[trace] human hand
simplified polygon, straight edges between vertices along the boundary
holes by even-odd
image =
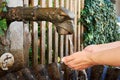
[[[79,52],[77,52],[69,56],[64,57],[62,60],[67,66],[73,69],[77,70],[81,70],[85,69],[94,65],[94,62],[91,60],[90,55],[92,54],[86,54],[89,52],[83,51]]]

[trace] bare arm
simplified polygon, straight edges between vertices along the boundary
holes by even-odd
[[[110,49],[118,47],[120,47],[120,41],[118,41],[109,43],[94,45],[90,45],[84,48],[85,51],[88,51],[94,53],[94,52],[98,52],[104,50]]]
[[[91,54],[90,57],[92,61],[93,61],[95,65],[107,65],[116,66],[120,66],[120,47],[115,47],[117,48],[113,48],[111,49],[105,50],[98,52],[94,53],[96,54]]]
[[[120,47],[116,47],[116,48],[109,49],[96,52],[93,53],[95,54],[91,54],[91,52],[85,51],[83,51],[77,52],[69,56],[63,58],[62,61],[71,68],[78,70],[82,70],[92,66],[95,65],[107,65],[116,66],[120,66]]]

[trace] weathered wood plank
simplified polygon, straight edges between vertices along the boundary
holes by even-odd
[[[75,30],[75,35],[76,37],[74,41],[75,46],[74,44],[75,47],[75,51],[78,51],[77,47],[78,48],[77,46],[78,44],[77,38],[78,40],[77,33],[77,27],[78,29],[77,23],[78,19],[77,18],[77,13],[78,15],[77,9],[78,5],[77,4],[77,0],[74,1],[74,8],[75,6],[74,10],[75,16],[74,22],[75,26],[74,25],[76,32]]]
[[[66,57],[69,53],[68,49],[69,51],[69,48],[68,39],[69,41],[68,37],[69,39],[69,35],[66,35],[64,41],[65,39],[64,43],[65,41],[65,52],[64,50],[65,54]],[[64,0],[64,5],[66,9],[69,9],[69,0]]]
[[[32,28],[32,32],[33,30],[32,35],[32,40],[33,38],[32,43],[32,50],[33,48],[32,55],[32,65],[34,66],[38,65],[38,24],[34,22],[33,23],[34,28],[33,26]]]
[[[83,48],[83,44],[82,46],[83,41],[83,37],[84,29],[83,25],[81,23],[81,51]],[[81,2],[81,9],[80,7],[81,11],[84,7],[84,0],[81,0],[80,4]]]
[[[80,51],[81,45],[80,41],[81,43],[81,35],[80,31],[81,23],[79,21],[78,26],[77,31],[78,31],[77,35],[78,39],[77,43],[78,41],[78,45],[77,48],[78,46],[78,51]],[[77,16],[78,20],[80,19],[81,11],[81,2],[80,1],[82,0],[76,0],[78,1],[77,5],[78,3],[78,9],[77,7],[78,13],[78,18]]]
[[[56,27],[54,27],[54,62],[58,62],[58,33],[56,31]],[[60,0],[54,0],[54,7],[58,7],[58,1]]]
[[[76,13],[77,15],[76,8],[77,5],[75,5],[76,0],[72,1],[74,0],[70,0],[70,10],[74,12],[75,16],[74,22],[72,23],[74,23],[74,27],[73,40],[74,51],[75,53],[77,49],[76,44],[77,46],[77,36],[76,31],[77,33],[76,29],[77,27],[76,23],[77,25],[77,18],[75,17],[77,17]]]
[[[29,50],[31,43],[31,35],[29,31],[29,22],[24,22],[23,26],[23,30],[24,40],[23,44],[24,50],[24,54],[25,66],[29,66]],[[24,7],[28,7],[29,5],[29,0],[23,0],[23,5]]]
[[[44,20],[42,23],[41,21],[40,30],[40,62],[41,64],[45,64],[45,44],[46,46],[45,42],[46,38],[45,40],[46,36],[45,38],[46,32],[45,34],[46,28],[46,22]],[[41,7],[45,7],[46,5],[46,0],[40,0],[40,3]]]
[[[53,55],[51,54],[53,53],[52,46],[53,45],[52,42],[52,23],[48,22],[48,63],[52,63],[52,59]],[[53,5],[52,1],[53,0],[48,0],[48,7],[52,7],[52,3]]]
[[[60,40],[59,49],[60,53],[59,51],[60,56],[60,60],[63,56],[64,54],[64,35],[60,35]],[[64,7],[64,0],[59,0],[59,7]]]
[[[69,42],[69,55],[70,55],[74,52],[75,48],[74,50],[75,45],[74,47],[74,41],[77,39],[73,39],[77,37],[75,36],[74,36],[76,29],[75,31],[75,26],[74,28],[74,32],[71,36],[70,34],[68,38]],[[73,0],[69,0],[69,10],[74,12]],[[74,23],[74,22],[73,21],[73,23]]]
[[[32,66],[37,66],[38,64],[38,23],[34,22],[31,22],[32,28]],[[37,6],[38,4],[38,0],[32,0],[32,2],[31,6]]]

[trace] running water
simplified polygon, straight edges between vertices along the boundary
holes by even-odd
[[[70,54],[73,54],[74,53],[74,49],[73,45],[72,38],[71,36],[68,36],[68,39],[70,43]],[[82,70],[82,72],[83,72],[85,76],[85,80],[88,80],[87,74],[85,70]],[[78,80],[78,79],[77,78],[77,80]]]

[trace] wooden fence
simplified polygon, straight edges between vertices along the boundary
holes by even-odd
[[[80,50],[83,48],[82,43],[83,25],[82,27],[81,23],[78,23],[79,18],[80,20],[80,15],[82,8],[83,10],[84,4],[84,0],[17,0],[14,2],[11,0],[9,0],[8,5],[10,7],[14,7],[18,6],[29,7],[33,6],[38,7],[64,7],[69,10],[73,12],[74,12],[75,16],[74,23],[74,33],[71,35],[60,35],[56,32],[56,28],[55,27],[52,23],[44,21],[40,22],[31,22],[27,21],[25,22],[19,23],[21,25],[18,25],[18,23],[14,22],[18,27],[20,26],[22,31],[23,35],[21,35],[21,43],[17,42],[23,47],[23,51],[21,48],[22,53],[24,53],[25,58],[25,62],[26,66],[29,66],[30,61],[32,65],[32,66],[36,66],[38,64],[43,64],[55,62],[61,61],[59,60],[64,56],[66,56],[72,54],[72,53]],[[32,44],[30,49],[29,45]],[[31,50],[32,50],[32,52],[28,52]],[[15,25],[11,25],[11,26],[15,26]],[[23,28],[22,26],[23,24]]]
[[[33,0],[27,1],[29,0],[24,0],[24,7],[29,6],[36,6],[40,5],[40,7],[64,7],[69,10],[74,12],[75,16],[74,23],[74,34],[70,35],[60,35],[57,33],[55,28],[53,24],[52,23],[43,21],[41,22],[35,23],[37,22],[30,22],[30,24],[32,32],[32,65],[34,66],[38,64],[38,63],[42,64],[56,62],[60,61],[60,59],[64,56],[66,56],[72,54],[74,52],[78,51],[82,49],[82,41],[83,27],[80,22],[79,24],[78,21],[80,19],[80,15],[82,8],[83,10],[84,4],[84,0]],[[28,64],[29,61],[29,59],[28,55],[30,54],[25,53],[25,58]],[[28,25],[26,27],[24,24],[24,30]]]

